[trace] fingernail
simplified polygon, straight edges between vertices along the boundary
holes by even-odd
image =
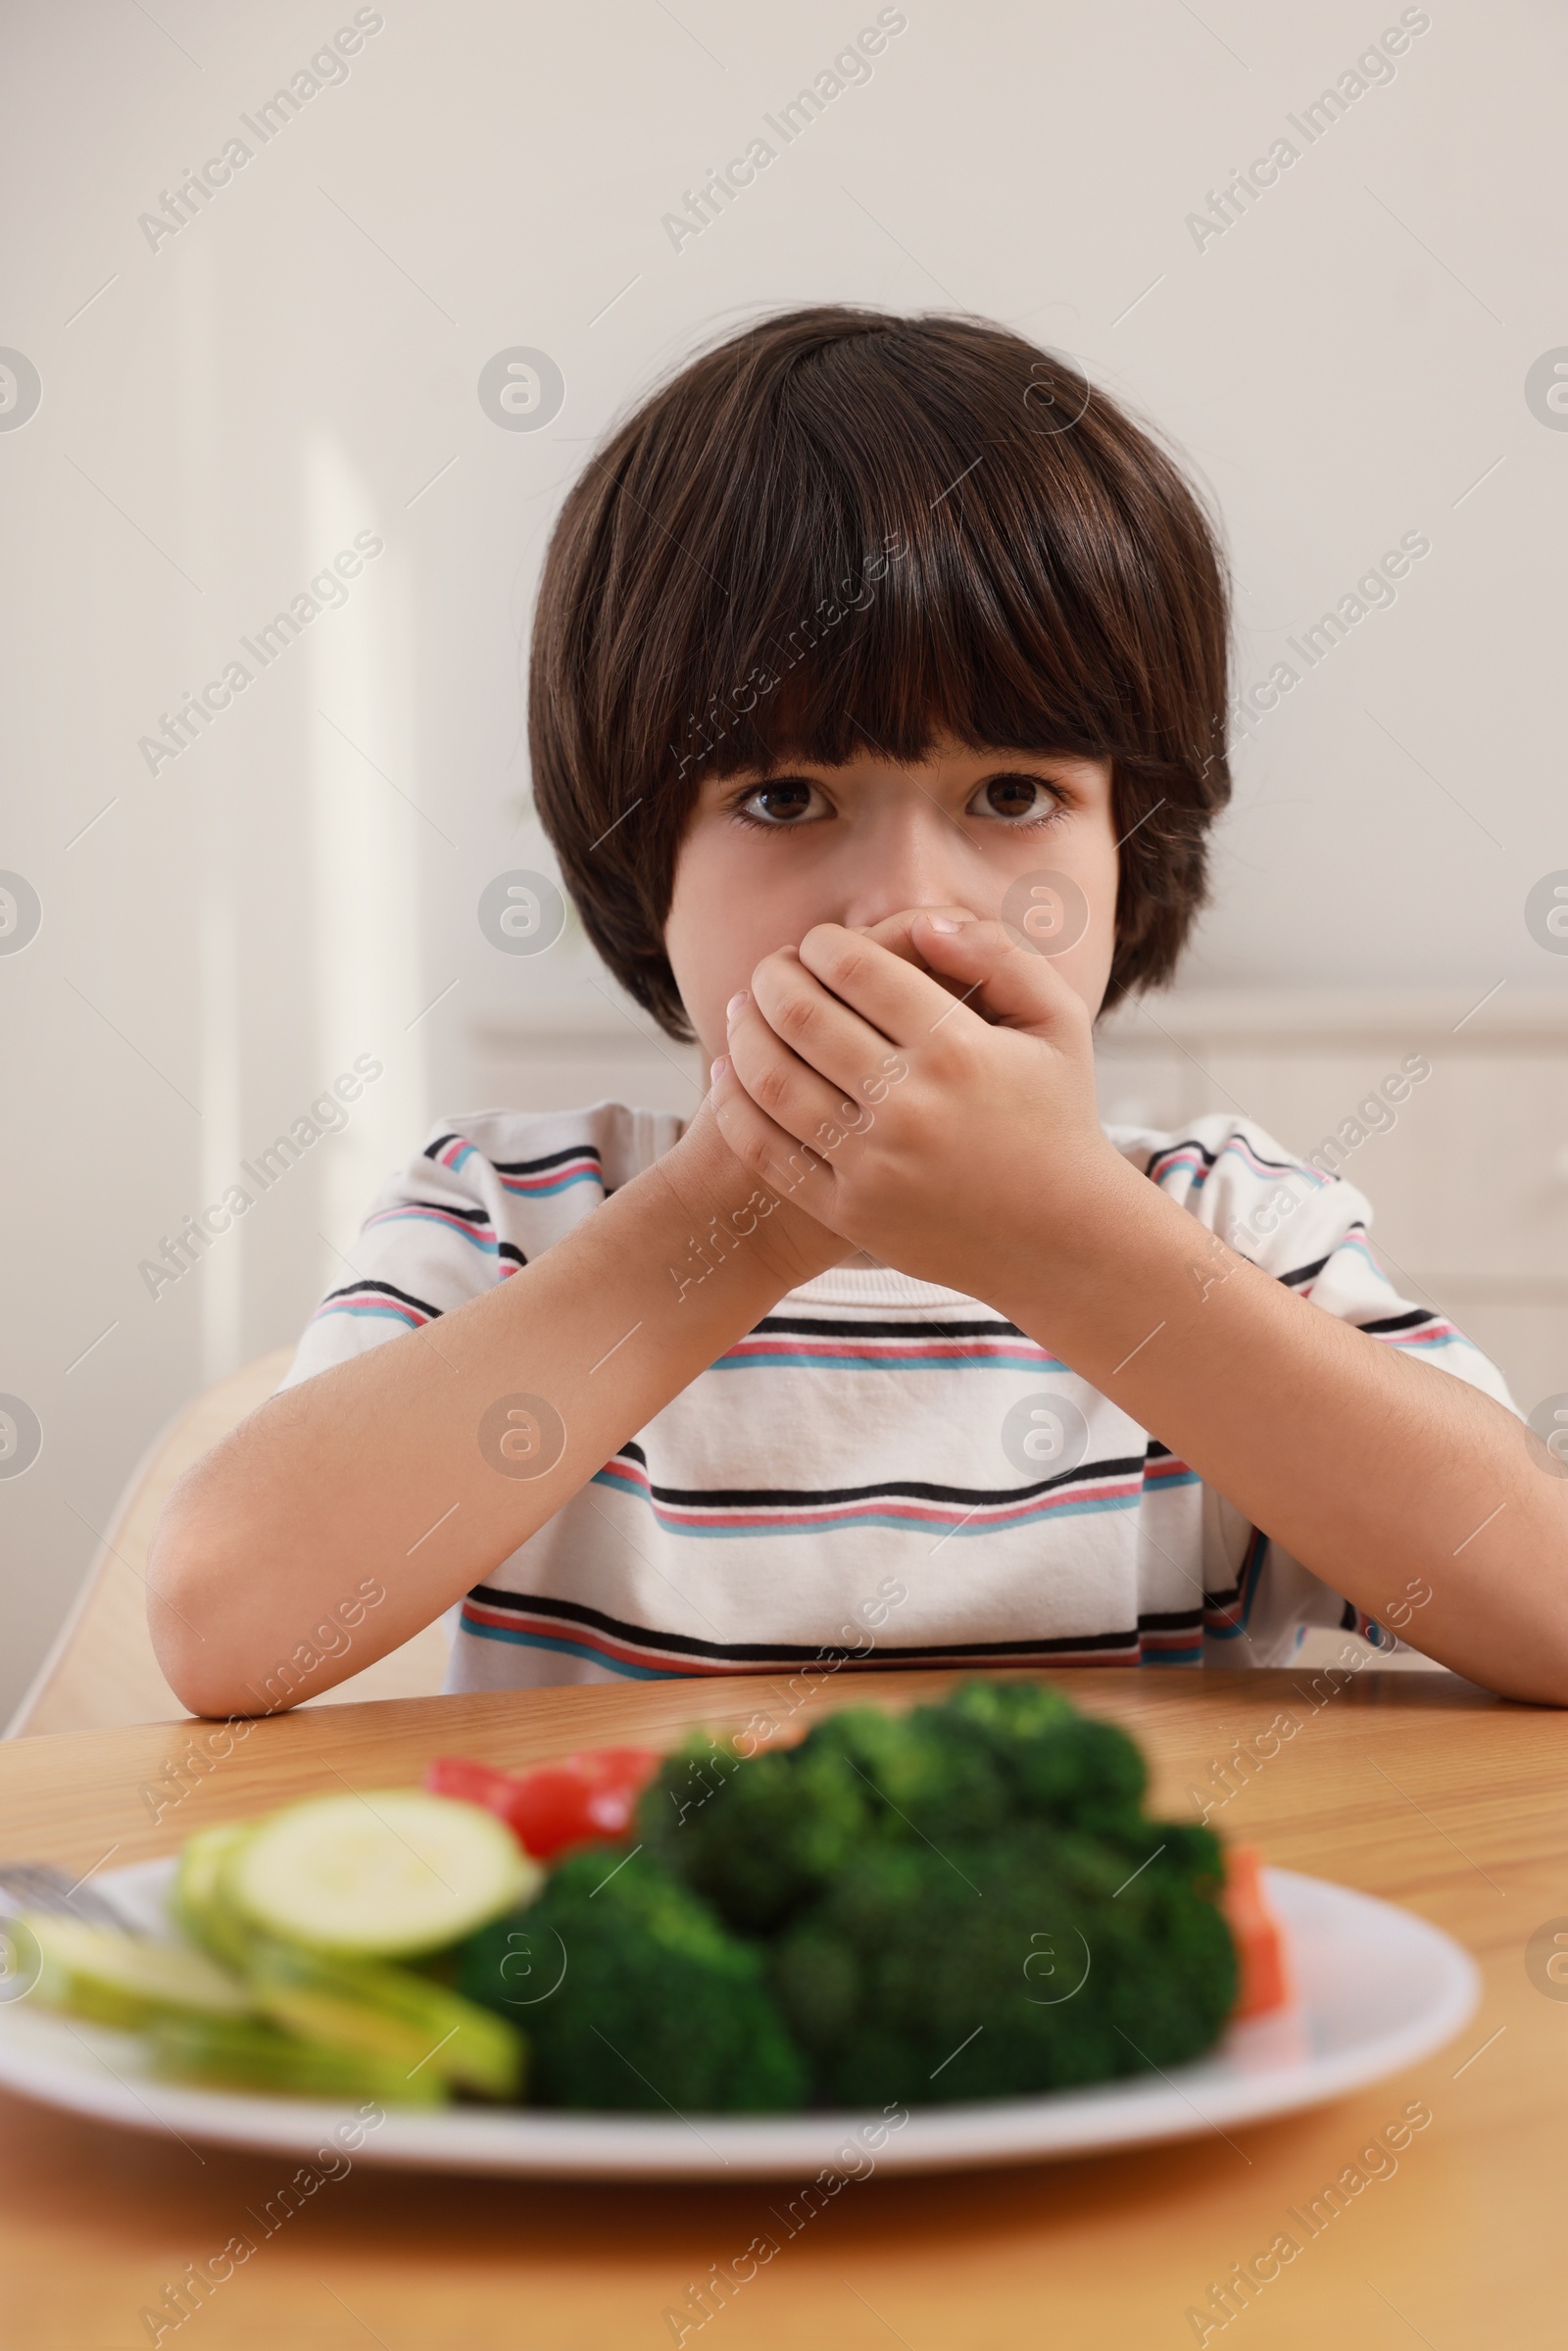
[[[726,1006],[726,1018],[732,1022],[741,1009],[749,1001],[749,992],[743,991],[733,996]]]
[[[956,933],[963,926],[950,918],[935,914],[926,916],[929,928],[942,933]]]
[[[728,1066],[727,1057],[720,1057],[713,1060],[710,1066],[710,1084],[715,1084]]]

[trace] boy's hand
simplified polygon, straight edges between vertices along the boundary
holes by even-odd
[[[908,909],[885,918],[877,924],[857,929],[855,935],[865,937],[918,969],[925,970],[954,995],[964,998],[970,980],[948,976],[928,965],[910,935],[915,924],[935,918],[942,918],[960,924],[972,924],[976,919],[970,909],[956,906]],[[968,999],[983,1013],[983,992]]]
[[[1106,1189],[1135,1174],[1102,1133],[1095,1100],[1089,1009],[1049,962],[1002,925],[954,912],[899,914],[870,934],[825,923],[757,966],[751,991],[730,1007],[728,1066],[720,1065],[710,1098],[729,1149],[783,1196],[808,1195],[815,1217],[901,1270],[997,1302],[1027,1266],[1034,1277],[1054,1252],[1071,1249],[1080,1206],[1102,1232]]]

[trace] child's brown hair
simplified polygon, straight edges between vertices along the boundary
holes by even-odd
[[[1120,860],[1115,953],[1105,1003],[1168,978],[1205,894],[1205,833],[1230,792],[1226,748],[1228,592],[1216,532],[1177,466],[1124,412],[1073,368],[998,325],[822,306],[763,319],[701,355],[647,400],[590,463],[564,503],[544,566],[531,650],[529,734],[535,803],[590,936],[612,971],[673,1037],[691,1035],[662,941],[684,826],[703,778],[804,759],[832,765],[868,752],[914,762],[942,729],[970,746],[1109,758]]]

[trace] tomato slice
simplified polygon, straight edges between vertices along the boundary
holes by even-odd
[[[662,1761],[658,1752],[637,1748],[588,1750],[517,1775],[466,1759],[438,1758],[428,1766],[423,1783],[425,1790],[484,1805],[506,1820],[523,1848],[536,1859],[548,1859],[571,1845],[585,1841],[619,1838],[628,1833],[641,1792]]]
[[[426,1792],[483,1805],[503,1811],[507,1793],[516,1784],[514,1776],[480,1762],[449,1757],[435,1759],[426,1769],[422,1784]]]
[[[1232,1847],[1227,1850],[1226,1880],[1221,1905],[1236,1945],[1239,1965],[1238,1998],[1231,2015],[1240,2021],[1287,2005],[1294,1996],[1282,1929],[1267,1904],[1260,1878],[1261,1856],[1251,1848]]]

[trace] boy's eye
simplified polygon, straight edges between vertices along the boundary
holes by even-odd
[[[774,827],[789,826],[818,812],[814,804],[822,798],[816,787],[806,779],[794,778],[756,787],[739,802],[736,811],[746,819]]]
[[[990,779],[971,804],[969,812],[987,814],[1013,820],[1044,817],[1055,813],[1061,805],[1059,797],[1044,779],[1025,774],[1006,774]]]

